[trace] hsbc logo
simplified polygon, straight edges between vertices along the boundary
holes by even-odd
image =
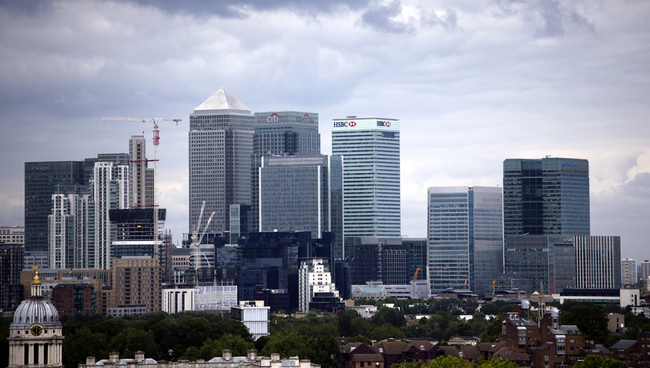
[[[377,121],[377,126],[380,127],[389,127],[391,126],[391,122],[387,121]]]
[[[347,121],[345,122],[333,122],[333,127],[354,127],[358,124],[354,121],[347,122]]]

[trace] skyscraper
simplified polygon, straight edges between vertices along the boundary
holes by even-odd
[[[91,240],[89,248],[89,266],[100,269],[111,269],[113,256],[112,251],[112,239],[115,234],[115,227],[111,226],[109,213],[111,209],[124,209],[128,207],[128,165],[116,165],[111,162],[96,162],[93,173],[93,178],[90,183],[91,200],[89,206],[89,212],[92,216],[89,228],[89,236]]]
[[[129,139],[129,155],[130,159],[129,166],[129,182],[130,186],[129,195],[129,205],[132,207],[138,207],[153,206],[153,168],[148,168],[146,156],[146,142],[144,136],[134,136]]]
[[[262,157],[262,166],[259,170],[259,194],[260,232],[283,231],[310,231],[313,238],[320,238],[323,232],[330,232],[334,234],[334,256],[337,260],[342,258],[343,250],[343,211],[342,180],[343,158],[338,156],[317,155],[319,156],[308,156]]]
[[[48,217],[51,213],[52,196],[60,185],[86,185],[84,178],[84,161],[52,161],[48,162],[25,162],[25,251],[48,252]]]
[[[259,228],[259,169],[261,165],[261,158],[265,156],[315,156],[321,154],[320,137],[318,126],[318,114],[313,113],[290,111],[279,111],[275,112],[263,112],[255,113],[255,131],[253,141],[253,154],[251,172],[251,210],[248,215],[251,222],[249,228],[255,231]]]
[[[503,243],[503,228],[501,202],[502,192],[500,187],[434,187],[428,189],[428,237],[429,253],[428,258],[430,286],[431,293],[439,293],[448,288],[460,289],[464,287],[483,297],[487,286],[503,271],[502,247]]]
[[[503,166],[503,186],[504,228],[505,234],[558,235],[590,235],[589,172],[588,160],[580,159],[546,157],[542,159],[505,159]]]
[[[88,252],[90,241],[88,233],[91,216],[89,212],[90,197],[87,186],[65,186],[52,196],[51,213],[48,217],[49,243],[49,268],[56,269],[89,268],[89,256]]]
[[[400,181],[400,122],[396,119],[350,117],[346,119],[334,119],[332,127],[332,154],[344,156],[345,164],[343,173],[344,181],[344,237],[400,237],[401,230]]]
[[[207,231],[211,233],[222,232],[229,229],[229,209],[231,204],[251,203],[251,158],[253,151],[254,117],[250,109],[225,90],[221,88],[194,110],[190,117],[189,148],[189,196],[190,232],[197,223],[203,201],[207,202],[204,210],[209,214],[215,210],[215,215]]]

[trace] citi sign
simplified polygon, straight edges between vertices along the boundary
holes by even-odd
[[[279,117],[277,113],[274,113],[269,116],[268,116],[266,120],[270,123],[271,122],[278,122]]]
[[[354,121],[349,121],[351,122],[344,121],[346,122],[333,122],[333,127],[354,127],[358,124]]]

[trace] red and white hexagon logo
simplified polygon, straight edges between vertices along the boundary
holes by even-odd
[[[348,125],[351,127],[354,127],[358,124],[354,121],[350,121]]]
[[[385,123],[386,127],[390,127],[391,123],[389,122],[387,122]]]

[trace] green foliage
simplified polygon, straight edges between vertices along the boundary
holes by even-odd
[[[458,358],[451,356],[446,357],[439,357],[431,361],[427,366],[427,368],[465,368],[469,367],[468,362],[462,358]]]
[[[487,315],[496,315],[509,312],[514,308],[513,304],[502,300],[497,300],[497,301],[490,303],[484,304],[481,308],[481,312]]]
[[[112,351],[120,352],[120,357],[127,358],[134,358],[137,351],[143,351],[146,357],[149,357],[158,360],[159,359],[159,350],[153,333],[129,327],[124,329],[118,334],[112,338],[109,345]]]
[[[364,344],[368,346],[372,346],[372,341],[362,335],[358,335],[356,336],[347,338],[344,342],[343,340],[343,345],[354,342],[359,342]]]
[[[579,328],[583,335],[585,340],[592,340],[596,343],[602,344],[606,341],[610,334],[607,326],[608,322],[606,311],[604,309],[597,305],[589,303],[572,303],[569,310],[562,313],[562,325],[575,325]]]
[[[487,360],[483,358],[479,358],[473,363],[472,368],[518,368],[519,366],[515,363],[507,360],[503,360],[491,358]]]
[[[272,353],[278,353],[284,358],[294,356],[298,356],[302,359],[309,359],[314,363],[320,364],[323,367],[333,367],[337,365],[335,358],[338,351],[338,343],[333,336],[307,336],[299,334],[297,331],[288,331],[272,335],[262,351],[262,355],[268,356]]]
[[[481,337],[481,342],[494,342],[498,336],[501,331],[501,321],[505,315],[505,313],[501,313],[489,323],[487,325]]]
[[[624,363],[611,358],[606,358],[601,356],[595,355],[589,355],[581,362],[579,362],[572,367],[577,368],[625,368],[628,366]]]

